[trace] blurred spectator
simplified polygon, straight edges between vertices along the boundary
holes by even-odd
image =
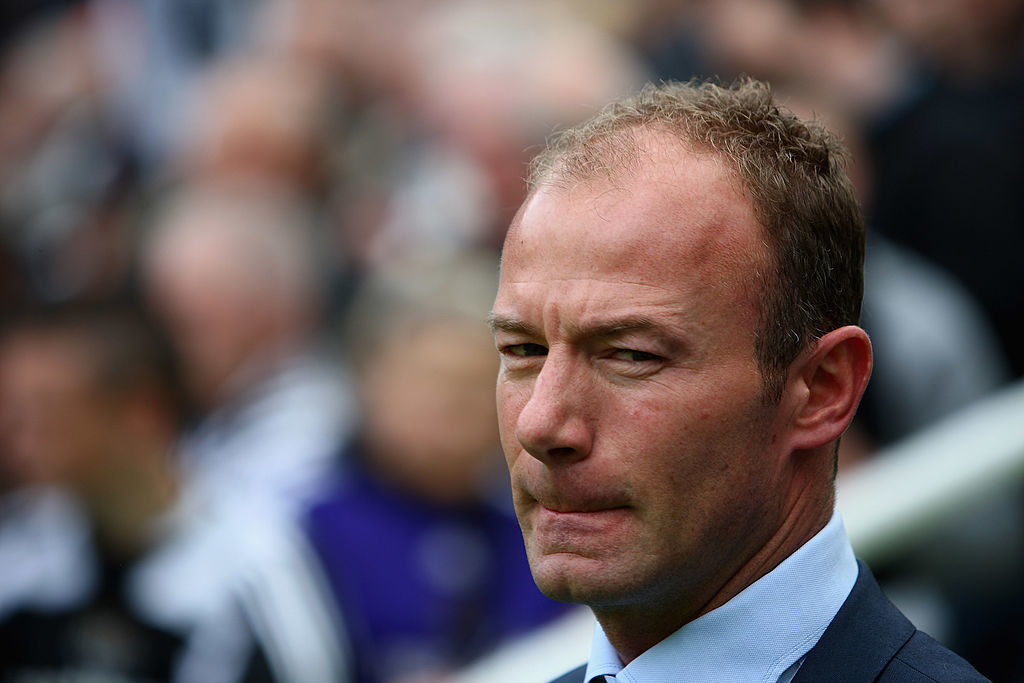
[[[192,83],[207,69],[245,49],[250,40],[252,15],[265,3],[260,0],[177,0],[173,3],[154,0],[90,0],[86,15],[92,40],[90,45],[92,61],[106,83],[106,116],[143,167],[154,174],[162,172],[162,163],[182,144],[189,132]]]
[[[858,416],[859,424],[868,428],[876,447],[888,445],[963,409],[1006,383],[1010,376],[1008,364],[991,326],[976,302],[954,278],[916,254],[893,244],[880,235],[871,234],[865,264],[865,290],[863,324],[871,336],[875,355],[872,391],[864,399]]]
[[[693,0],[666,17],[662,24],[675,30],[663,30],[643,46],[659,77],[685,79],[695,75],[716,75],[727,80],[746,73],[771,82],[774,87],[816,92],[858,123],[870,120],[907,99],[913,73],[913,61],[906,45],[901,42],[873,3],[851,0]]]
[[[330,467],[334,447],[350,430],[354,416],[340,370],[317,351],[318,279],[313,239],[304,206],[282,189],[256,182],[183,190],[159,218],[143,252],[143,278],[155,311],[165,320],[183,356],[184,378],[198,409],[196,425],[189,433],[184,455],[190,493],[205,499],[259,504],[266,498],[297,507],[314,491]]]
[[[129,309],[117,306],[63,306],[9,322],[0,339],[0,447],[7,471],[21,487],[4,495],[0,543],[4,580],[0,586],[0,667],[7,680],[145,680],[182,681],[339,680],[336,647],[330,640],[330,617],[321,613],[319,596],[291,595],[304,614],[297,638],[285,617],[269,629],[254,614],[276,608],[274,594],[306,581],[301,544],[292,544],[285,527],[266,512],[245,521],[259,526],[259,541],[238,522],[182,506],[175,447],[182,414],[171,355],[152,327]],[[297,646],[305,659],[290,666],[277,649]]]
[[[345,223],[350,234],[353,259],[372,268],[392,260],[431,253],[443,256],[482,246],[496,248],[525,188],[522,180],[531,149],[560,123],[585,115],[610,98],[638,87],[647,74],[634,50],[550,3],[457,2],[436,3],[396,2],[382,16],[400,15],[396,23],[386,23],[388,44],[396,43],[393,51],[372,50],[358,59],[345,50],[346,73],[359,70],[358,85],[376,78],[386,97],[371,102],[353,116],[341,167],[352,186],[341,190]],[[382,27],[370,22],[371,34]]]
[[[0,669],[19,677],[68,669],[82,673],[107,670],[137,677],[167,677],[181,641],[175,634],[153,628],[120,593],[124,571],[148,548],[156,520],[169,508],[177,492],[169,456],[176,437],[178,415],[169,365],[150,338],[126,318],[64,313],[60,317],[29,319],[5,329],[0,347],[0,451],[9,480],[22,487],[60,485],[72,492],[73,500],[19,491],[6,498],[3,544],[5,579],[3,588]],[[78,555],[95,553],[96,559],[77,568]],[[83,518],[74,515],[75,503],[82,508]],[[18,558],[17,550],[31,551]]]
[[[400,263],[376,273],[357,294],[348,327],[364,416],[357,439],[345,449],[350,468],[326,497],[313,507],[308,517],[308,530],[325,567],[357,655],[357,681],[436,680],[503,641],[561,614],[566,608],[541,596],[528,571],[519,528],[512,513],[498,444],[493,394],[497,360],[484,320],[496,288],[496,259],[466,255],[438,262]]]
[[[559,126],[585,117],[609,100],[638,88],[648,74],[632,48],[584,22],[557,3],[460,2],[440,4],[420,25],[416,34],[414,105],[427,130],[471,157],[483,170],[495,197],[501,233],[490,240],[499,243],[505,227],[524,194],[523,170],[532,155],[530,149]]]
[[[320,74],[301,65],[258,56],[247,55],[223,62],[209,69],[196,83],[194,98],[189,115],[189,133],[174,152],[170,161],[176,173],[193,185],[216,184],[231,180],[248,179],[279,184],[300,195],[314,197],[322,191],[328,166],[328,129],[326,117],[329,112],[330,90]]]
[[[875,225],[890,238],[924,255],[957,277],[980,303],[994,325],[1016,376],[1024,376],[1024,273],[1015,256],[1024,249],[1024,158],[1019,151],[1024,148],[1024,5],[1017,0],[919,2],[902,0],[880,4],[922,60],[911,98],[876,122],[868,142],[877,177],[877,191],[869,209]]]
[[[903,38],[909,47],[915,51],[938,72],[957,81],[985,80],[993,74],[1013,67],[1021,57],[1021,30],[1024,19],[1024,7],[1016,0],[873,0],[873,4],[886,20]]]
[[[81,11],[47,16],[14,42],[0,60],[0,240],[7,242],[25,277],[26,290],[42,300],[55,301],[111,295],[124,287],[128,272],[131,240],[129,191],[136,177],[131,158],[104,119],[106,86],[92,53],[89,25]]]

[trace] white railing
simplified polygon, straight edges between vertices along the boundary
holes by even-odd
[[[907,540],[923,534],[940,522],[975,502],[999,493],[1024,478],[1024,380],[974,403],[966,409],[888,448],[839,478],[838,505],[852,543],[858,555],[868,562],[884,559],[904,546]]]

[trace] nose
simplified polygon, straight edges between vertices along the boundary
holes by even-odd
[[[519,442],[528,453],[549,465],[570,463],[586,458],[591,450],[593,436],[587,412],[586,373],[575,360],[549,352],[541,369],[532,385],[530,395],[518,416],[515,434]]]

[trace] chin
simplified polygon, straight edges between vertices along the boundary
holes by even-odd
[[[622,604],[633,591],[633,587],[626,584],[602,561],[567,553],[557,553],[531,559],[530,565],[535,582],[543,594],[552,599],[561,602],[589,605]]]

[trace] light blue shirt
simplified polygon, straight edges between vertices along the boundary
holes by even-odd
[[[625,683],[653,683],[661,681],[692,681],[785,683],[792,679],[809,650],[815,645],[850,593],[858,576],[858,566],[839,513],[835,512],[826,527],[773,570],[724,604],[687,624],[624,667],[600,626],[596,625],[585,681],[601,675],[616,676],[613,680]]]

